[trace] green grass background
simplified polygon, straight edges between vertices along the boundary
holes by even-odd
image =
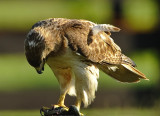
[[[10,1],[12,0],[8,0],[4,1],[0,1],[0,26],[0,30],[11,30],[13,31],[26,30],[30,29],[33,24],[38,21],[43,19],[60,17],[65,18],[76,18],[87,19],[91,19],[96,22],[103,21],[103,19],[108,19],[108,20],[112,17],[111,14],[111,6],[109,1],[106,5],[106,0],[101,0],[101,2],[100,2],[96,0],[75,0],[77,1],[71,0],[48,0],[42,1],[44,0],[38,1],[34,0],[30,1],[26,0],[16,0]]]
[[[110,109],[90,109],[84,110],[83,108],[82,113],[85,114],[87,116],[159,116],[160,112],[160,110],[158,109],[153,109],[155,108],[150,109],[130,108],[112,108]],[[3,116],[40,116],[39,111],[37,110],[22,110],[20,111],[0,111],[0,115]]]
[[[0,71],[1,72],[0,79],[0,92],[20,91],[31,90],[35,90],[56,89],[59,87],[58,82],[54,76],[54,75],[51,70],[46,64],[45,66],[45,70],[43,74],[37,74],[37,73],[34,68],[29,65],[26,59],[24,54],[2,54],[4,55],[0,55],[0,66],[1,64]],[[150,80],[150,81],[143,80],[142,79],[140,83],[128,84],[124,83],[120,83],[115,80],[107,75],[101,72],[100,71],[99,88],[108,89],[116,89],[120,88],[118,89],[124,88],[122,89],[133,88],[137,88],[137,89],[141,88],[154,86],[158,84],[159,76],[159,62],[156,55],[157,54],[152,51],[140,51],[142,52],[137,52],[133,53],[130,55],[132,59],[136,62],[138,66],[137,68],[145,74]]]
[[[24,31],[28,30],[35,22],[48,18],[55,17],[74,18],[87,19],[98,23],[99,22],[104,23],[108,22],[112,22],[114,17],[112,1],[108,0],[44,0],[38,0],[40,1],[34,0],[1,0],[0,3],[0,30],[5,30],[20,31],[18,30]],[[158,24],[159,16],[159,12],[158,5],[155,1],[151,0],[145,0],[143,1],[135,0],[133,1],[126,1],[122,4],[121,4],[123,8],[122,9],[123,13],[122,14],[124,18],[126,18],[127,27],[132,27],[132,29],[140,31],[144,31],[149,30],[153,28]]]

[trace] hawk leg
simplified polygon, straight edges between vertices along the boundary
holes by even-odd
[[[65,98],[66,94],[66,92],[62,93],[61,93],[57,104],[52,106],[55,108],[60,107],[62,107],[66,110],[68,111],[68,107],[65,106],[64,103]]]
[[[68,110],[68,106],[67,108],[64,104],[65,97],[69,90],[70,85],[69,87],[71,81],[71,77],[72,73],[70,68],[59,68],[52,71],[54,72],[54,73],[57,78],[58,81],[60,86],[60,95],[57,105],[54,105],[54,108],[58,107],[62,107],[66,109],[67,110]]]
[[[80,110],[81,104],[81,99],[77,98],[76,102],[75,103],[76,108],[77,106],[78,112]]]
[[[82,100],[77,98],[76,102],[75,103],[75,107],[76,105],[78,112],[79,110],[80,116],[84,116],[85,115],[80,112],[81,102]]]

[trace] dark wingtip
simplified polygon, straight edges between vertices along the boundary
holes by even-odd
[[[135,62],[131,59],[123,54],[122,56],[122,60],[124,60],[121,62],[125,63],[129,64],[128,63],[134,67],[136,67],[137,66]]]
[[[136,63],[132,60],[130,61],[132,61],[132,65],[133,67],[137,67]]]

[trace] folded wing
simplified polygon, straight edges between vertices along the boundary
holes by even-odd
[[[95,24],[91,22],[87,21],[79,20],[80,21],[74,20],[64,26],[64,37],[67,38],[70,48],[76,52],[77,52],[86,58],[86,60],[90,61],[94,63],[104,72],[119,81],[124,82],[137,82],[141,79],[147,79],[144,74],[139,71],[135,68],[135,63],[129,58],[123,54],[122,55],[121,50],[119,46],[115,44],[113,40],[110,36],[112,34],[109,32],[118,32],[120,29],[114,26],[105,24]]]

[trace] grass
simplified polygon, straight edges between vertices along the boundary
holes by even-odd
[[[129,108],[111,108],[107,109],[94,109],[84,110],[84,114],[86,114],[86,116],[159,116],[160,112],[160,111],[153,109],[145,109]]]
[[[110,2],[106,2],[105,0],[101,0],[101,2],[97,1],[98,0],[91,1],[93,2],[82,0],[84,1],[79,0],[73,1],[74,0],[69,1],[63,0],[56,0],[50,1],[52,0],[38,1],[28,1],[22,0],[14,1],[8,0],[10,1],[0,1],[0,26],[0,30],[26,30],[30,29],[33,24],[34,23],[40,20],[42,20],[48,18],[57,17],[72,18],[89,19],[96,22],[100,22],[108,20],[111,18],[111,14],[112,12]]]
[[[25,58],[26,57],[22,54],[16,54],[12,55],[1,55],[0,59],[0,63],[2,67],[0,69],[2,73],[1,72],[0,81],[0,91],[14,91],[35,89],[40,89],[53,88],[58,87],[58,83],[56,79],[54,77],[53,79],[53,74],[51,70],[50,71],[48,67],[46,67],[47,69],[46,73],[42,74],[43,75],[38,75],[35,70],[35,69],[30,66],[29,65]]]
[[[87,116],[159,116],[160,112],[160,110],[159,110],[155,108],[150,109],[146,109],[130,108],[105,108],[107,109],[104,108],[100,109],[82,109],[82,111],[81,112]],[[0,115],[3,116],[40,116],[39,110],[19,110],[11,111],[13,110],[9,111],[8,110],[6,111],[0,111]]]
[[[0,65],[1,65],[0,69],[1,73],[0,80],[0,92],[5,91],[18,91],[31,90],[36,89],[34,90],[41,89],[39,90],[46,89],[52,89],[59,88],[58,83],[58,82],[54,76],[54,75],[49,67],[46,64],[44,73],[40,75],[36,73],[35,69],[29,65],[25,58],[24,54],[11,54],[7,55],[0,55]],[[139,83],[130,84],[126,84],[120,83],[116,81],[102,72],[100,74],[99,84],[99,88],[109,88],[107,89],[113,88],[111,89],[118,88],[135,88],[151,86],[155,85],[158,81],[159,74],[158,72],[159,66],[157,57],[151,52],[145,51],[147,52],[138,53],[138,52],[134,54],[134,60],[137,64],[138,62],[138,67],[141,71],[145,73],[148,78],[149,76],[150,81],[147,81],[143,80]]]
[[[14,111],[10,110],[5,110],[7,111],[0,111],[0,115],[3,116],[40,116],[39,111],[37,110],[12,110]]]

